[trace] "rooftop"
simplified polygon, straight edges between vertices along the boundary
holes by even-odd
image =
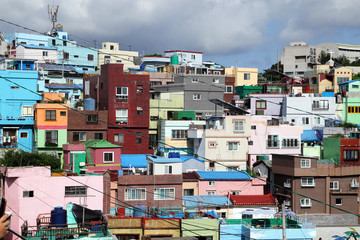
[[[159,156],[149,155],[148,154],[147,159],[155,163],[182,163],[183,161],[179,158],[168,158]]]
[[[197,173],[200,177],[200,179],[205,180],[251,180],[251,176],[245,171],[197,171]]]
[[[232,205],[231,201],[225,196],[211,195],[199,195],[195,196],[183,196],[183,205],[186,207],[196,207],[219,206]]]
[[[276,205],[275,198],[271,195],[273,194],[268,194],[266,195],[230,195],[230,199],[234,206],[235,205]]]
[[[91,139],[82,144],[84,144],[87,148],[121,148],[121,146],[116,145],[109,142],[103,139]]]
[[[147,163],[146,154],[122,154],[121,156],[121,160],[122,168],[128,168],[132,167],[139,168],[145,168],[147,167]]]

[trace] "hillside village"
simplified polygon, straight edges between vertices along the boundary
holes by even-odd
[[[33,152],[48,154],[61,164],[61,170],[55,171],[48,166],[27,165],[15,166],[1,166],[2,191],[8,203],[6,211],[12,212],[11,228],[27,239],[110,239],[114,236],[119,240],[169,238],[186,239],[281,239],[286,233],[286,239],[329,239],[332,235],[349,236],[353,233],[347,227],[359,225],[360,137],[360,90],[359,67],[341,65],[332,59],[343,57],[354,63],[360,58],[360,45],[325,43],[314,46],[298,41],[284,47],[280,63],[284,70],[270,69],[265,73],[280,80],[268,78],[256,68],[240,67],[225,67],[210,61],[205,61],[203,52],[190,50],[166,50],[161,55],[141,56],[136,51],[122,50],[117,42],[103,42],[100,49],[81,46],[72,39],[59,23],[49,34],[22,33],[18,32],[3,34],[0,43],[0,84],[2,91],[0,99],[0,143],[2,159],[10,151],[18,151],[22,154]],[[322,51],[329,57],[325,63],[319,61]],[[9,240],[18,238],[9,232]]]

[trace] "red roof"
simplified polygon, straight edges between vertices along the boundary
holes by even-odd
[[[183,177],[183,180],[193,180],[197,179],[195,180],[199,179],[199,175],[195,172],[185,172],[187,173],[182,173]]]
[[[275,199],[272,195],[271,192],[270,194],[264,195],[230,195],[230,199],[234,206],[239,205],[274,205],[276,204]]]

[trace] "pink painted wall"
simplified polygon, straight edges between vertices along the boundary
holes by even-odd
[[[215,181],[215,186],[209,186],[209,181],[207,180],[203,180],[199,181],[199,195],[207,195],[207,191],[216,191],[216,195],[226,195],[230,192],[235,191],[240,191],[241,196],[242,195],[263,195],[264,193],[264,186],[266,183],[260,180],[256,179],[253,179],[249,180],[240,180],[236,181],[226,180],[222,180]]]
[[[70,166],[70,161],[71,151],[85,151],[85,145],[72,145],[64,144],[63,147],[63,170],[67,170],[70,169],[69,164]]]
[[[66,204],[71,202],[81,204],[85,201],[84,197],[65,197],[65,186],[83,186],[81,183],[85,184],[90,187],[86,190],[89,197],[86,198],[86,203],[88,208],[96,210],[103,210],[103,176],[94,176],[52,177],[49,168],[43,167],[26,167],[22,168],[8,168],[7,170],[5,184],[5,196],[7,200],[7,206],[6,211],[12,212],[11,227],[16,232],[20,233],[20,228],[26,219],[28,222],[29,226],[36,226],[36,217],[42,213],[50,213],[54,207],[60,206],[66,209]],[[23,191],[34,191],[34,197],[23,197]],[[92,190],[94,189],[99,191]]]
[[[281,124],[278,126],[267,126],[267,120],[271,120],[271,116],[251,116],[251,125],[256,125],[256,129],[251,129],[251,136],[250,141],[253,141],[253,145],[248,145],[248,151],[250,162],[251,167],[256,161],[256,155],[269,155],[269,160],[271,160],[271,154],[301,155],[301,135],[303,132],[303,126],[292,126],[288,124]],[[267,148],[267,135],[279,135],[279,148]],[[282,146],[282,139],[286,139],[289,138],[294,138],[298,139],[298,148],[287,148]]]
[[[96,165],[95,167],[86,167],[88,168],[90,172],[101,173],[105,172],[107,170],[114,171],[121,170],[121,148],[108,148],[102,149],[96,148],[89,148],[90,153],[91,155],[92,163]],[[114,154],[114,162],[109,163],[105,163],[103,162],[104,156],[104,152],[113,152]]]

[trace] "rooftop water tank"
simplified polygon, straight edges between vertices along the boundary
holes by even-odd
[[[179,57],[177,55],[173,55],[172,57],[171,55],[170,61],[171,65],[178,65],[179,63]]]
[[[51,211],[51,215],[50,224],[53,225],[54,225],[54,227],[60,228],[64,228],[66,227],[67,219],[67,214],[66,210],[61,207],[56,207]]]
[[[84,101],[84,110],[89,110],[94,111],[95,109],[95,100],[91,98],[86,98]]]

